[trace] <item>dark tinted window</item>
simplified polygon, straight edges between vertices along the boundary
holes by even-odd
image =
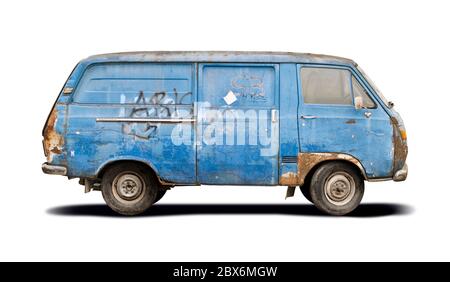
[[[328,68],[312,68],[308,67],[301,69],[301,76],[302,92],[304,103],[311,104],[328,104],[349,105],[353,104],[350,86],[350,73],[348,70]]]

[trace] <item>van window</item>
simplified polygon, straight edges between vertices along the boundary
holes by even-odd
[[[156,105],[167,104],[189,105],[193,103],[192,90],[192,66],[188,64],[169,64],[135,63],[111,63],[109,64],[100,64],[89,67],[84,74],[74,94],[74,102],[79,103],[122,104],[135,104],[135,103]]]
[[[247,66],[241,65],[237,66],[229,65],[208,65],[203,68],[202,80],[203,78],[202,89],[204,95],[203,99],[214,105],[232,107],[261,106],[272,107],[275,103],[275,70],[273,66]],[[224,99],[227,94],[235,97],[236,101],[228,104]]]
[[[349,70],[328,68],[317,68],[308,67],[304,68],[301,68],[301,77],[302,93],[305,104],[328,104],[349,105],[353,104],[350,86],[350,74]]]
[[[369,97],[366,91],[362,86],[353,75],[352,78],[352,83],[353,93],[354,97],[362,97],[363,104],[363,108],[375,108],[376,106],[372,99]]]

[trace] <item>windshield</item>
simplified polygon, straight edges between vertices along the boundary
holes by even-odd
[[[384,96],[380,90],[378,89],[376,85],[366,73],[358,66],[357,67],[358,71],[364,76],[365,80],[369,83],[372,88],[377,94],[381,99],[384,104],[389,107],[389,102]]]

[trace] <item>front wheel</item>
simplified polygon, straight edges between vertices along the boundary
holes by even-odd
[[[142,213],[150,207],[155,201],[157,196],[158,186],[147,169],[143,166],[135,163],[122,163],[113,166],[106,171],[102,178],[102,194],[105,201],[110,208],[119,214],[128,215],[136,215]]]
[[[359,172],[353,167],[345,163],[337,162],[325,164],[318,168],[312,176],[310,188],[310,193],[312,201],[319,210],[332,215],[344,215],[349,213],[355,209],[361,202],[364,192],[364,182]]]

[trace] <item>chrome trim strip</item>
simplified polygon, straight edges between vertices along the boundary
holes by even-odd
[[[96,118],[96,122],[130,122],[157,123],[171,123],[196,122],[196,119],[178,118]]]

